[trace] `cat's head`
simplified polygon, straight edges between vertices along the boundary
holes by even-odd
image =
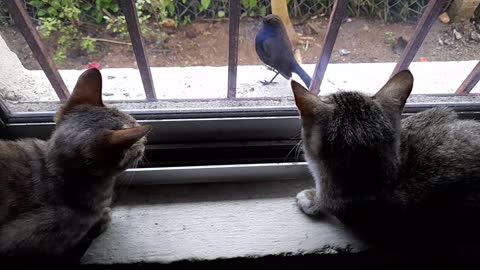
[[[100,176],[111,176],[137,164],[143,156],[145,148],[146,136],[152,128],[146,125],[139,125],[133,117],[114,108],[104,105],[102,98],[102,78],[99,69],[89,69],[80,76],[70,97],[56,114],[56,128],[49,142],[49,158],[53,158],[56,166],[64,171],[70,170]]]
[[[375,152],[382,150],[397,151],[399,143],[399,135],[401,114],[407,99],[411,92],[413,84],[413,75],[407,69],[395,75],[372,97],[356,92],[341,92],[325,96],[316,96],[310,92],[297,82],[291,81],[296,104],[301,116],[303,142],[306,155],[311,158],[323,159],[338,155],[350,155],[357,150],[363,153],[372,153],[372,155],[379,155]]]

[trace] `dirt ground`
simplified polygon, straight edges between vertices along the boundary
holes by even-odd
[[[146,38],[146,45],[150,66],[222,66],[227,65],[228,42],[228,21],[200,21],[168,31],[166,39],[159,41],[154,39],[150,36]],[[341,28],[332,57],[331,62],[338,63],[395,62],[398,58],[403,46],[394,46],[395,39],[402,37],[407,40],[412,36],[415,28],[415,23],[406,23],[386,24],[380,21],[361,18],[353,18],[344,22]],[[414,61],[419,61],[421,57],[425,57],[427,61],[452,61],[480,59],[480,25],[474,25],[467,21],[451,24],[443,24],[437,20],[419,51]],[[68,55],[68,59],[58,64],[60,69],[82,69],[89,63],[93,61],[101,62],[101,67],[136,67],[135,57],[131,46],[98,41],[96,52],[88,54],[78,49],[71,50]],[[301,49],[302,63],[316,63],[322,44],[328,22],[328,18],[320,17],[295,26],[298,33],[307,38]],[[254,46],[255,35],[260,27],[260,20],[246,19],[241,22],[240,30],[239,65],[261,64],[255,53]],[[31,69],[40,69],[23,37],[14,27],[0,26],[0,33],[10,47],[19,57],[26,68]],[[119,37],[108,33],[103,26],[88,24],[81,30],[91,37],[122,41]],[[44,40],[53,55],[55,39]],[[342,49],[352,52],[343,56],[338,52]]]

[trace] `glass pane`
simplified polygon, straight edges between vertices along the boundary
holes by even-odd
[[[116,1],[100,4],[92,0],[67,3],[74,14],[63,13],[67,8],[50,1],[26,1],[26,10],[42,36],[48,50],[53,56],[68,89],[72,89],[80,73],[89,66],[100,66],[104,80],[104,98],[108,101],[130,101],[118,105],[122,108],[147,113],[155,111],[172,113],[179,111],[238,111],[255,110],[272,111],[287,107],[294,111],[289,79],[279,74],[271,84],[267,84],[275,75],[256,54],[256,34],[263,28],[262,17],[273,12],[280,15],[289,30],[293,60],[297,61],[308,76],[312,76],[323,45],[333,1],[312,1],[308,0],[284,1],[259,0],[255,1],[241,1],[241,13],[238,54],[237,99],[227,100],[229,33],[229,0],[205,1],[182,0],[163,1],[157,0],[135,1],[140,25],[158,102],[145,102],[144,88],[122,10]],[[321,95],[346,90],[358,90],[370,93],[377,91],[390,75],[406,44],[413,34],[420,15],[429,1],[422,0],[412,4],[408,0],[378,2],[350,1],[345,20],[342,25],[321,88]],[[479,60],[480,30],[473,20],[459,18],[454,24],[452,17],[448,23],[436,20],[432,28],[414,59],[411,68],[415,77],[414,94],[452,94]],[[0,4],[0,36],[0,55],[9,60],[1,61],[1,96],[13,112],[54,111],[59,105],[56,95],[21,34],[12,23],[4,4]],[[282,49],[278,57],[286,57],[288,50]],[[263,46],[269,50],[278,50],[279,44],[272,47]],[[479,93],[478,84],[471,93]],[[294,73],[292,79],[303,81]],[[288,26],[287,16],[292,23]]]

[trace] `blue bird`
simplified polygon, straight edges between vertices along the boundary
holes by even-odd
[[[263,18],[263,24],[261,28],[258,32],[255,39],[255,46],[256,52],[261,61],[273,69],[278,73],[268,82],[264,81],[261,82],[265,85],[272,83],[275,78],[280,74],[287,79],[292,78],[292,72],[298,74],[308,88],[311,82],[311,78],[301,67],[296,60],[293,54],[291,44],[286,29],[281,20],[277,15],[270,14]]]

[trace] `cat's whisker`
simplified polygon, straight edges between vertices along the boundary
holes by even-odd
[[[298,144],[297,142],[295,156],[295,160],[298,162],[300,159],[300,157],[302,153],[303,146],[303,142],[301,139]]]
[[[297,144],[295,144],[290,150],[287,154],[283,161],[284,162],[286,162],[291,153],[294,152],[295,149]]]
[[[135,175],[135,171],[131,171],[128,177],[118,189],[117,193],[118,197],[123,197],[126,193],[128,190],[128,189],[133,181],[134,175]],[[133,164],[132,168],[136,168],[138,164],[138,162],[135,162],[135,164]]]
[[[144,152],[140,160],[138,161],[144,164],[150,164],[150,162],[146,156]]]
[[[294,156],[296,161],[298,161],[299,153],[300,152],[301,152],[302,141],[300,140],[301,141],[297,142],[287,154],[284,160],[285,163],[292,152],[296,154]]]

